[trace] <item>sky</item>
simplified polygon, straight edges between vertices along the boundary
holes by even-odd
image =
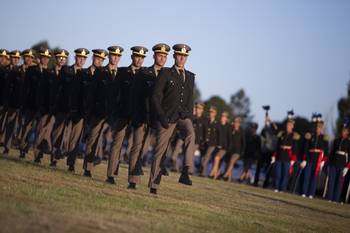
[[[192,50],[185,67],[196,74],[196,81],[204,101],[213,95],[218,95],[228,101],[231,95],[241,88],[245,90],[251,101],[251,111],[254,116],[254,120],[262,124],[264,115],[261,106],[267,104],[271,105],[271,118],[278,121],[285,119],[287,110],[293,109],[297,115],[310,118],[312,112],[321,112],[330,127],[337,118],[337,100],[346,95],[347,85],[350,79],[350,1],[344,0],[275,0],[235,0],[219,1],[199,0],[155,1],[81,0],[42,1],[38,0],[26,1],[12,0],[1,2],[0,26],[1,30],[0,47],[10,49],[25,49],[42,40],[48,40],[51,46],[65,48],[72,53],[69,61],[73,61],[73,50],[78,47],[95,48],[106,48],[111,45],[121,45],[125,50],[120,66],[130,65],[130,46],[141,45],[151,49],[154,44],[162,42],[172,45],[178,43],[185,43],[191,46]],[[152,56],[147,56],[144,65],[149,67],[153,62]],[[173,58],[169,56],[166,66],[173,65]]]

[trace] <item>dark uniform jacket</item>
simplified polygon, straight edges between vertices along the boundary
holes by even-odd
[[[229,152],[232,154],[238,154],[242,156],[244,152],[245,148],[245,136],[243,131],[241,128],[238,130],[232,130],[231,137],[231,143]]]
[[[230,148],[231,138],[231,134],[232,130],[231,129],[231,125],[228,123],[224,124],[224,125],[220,123],[218,125],[218,133],[217,146],[221,148],[222,149],[229,150]]]
[[[157,80],[157,75],[154,69],[154,65],[140,70],[139,74],[135,77],[133,86],[132,91],[132,122],[135,127],[141,124],[151,124],[155,119],[154,108],[151,99],[155,84]]]
[[[314,134],[306,133],[305,137],[304,158],[308,163],[311,163],[316,165],[315,174],[318,175],[320,168],[321,162],[327,160],[329,145],[328,137],[327,136],[322,134],[318,136]]]
[[[118,103],[117,112],[118,118],[130,120],[131,119],[132,111],[132,89],[134,82],[135,77],[138,75],[139,71],[138,71],[134,74],[131,66],[127,66],[129,67],[122,67],[118,69]]]
[[[347,166],[348,167],[350,167],[350,161],[349,157],[350,151],[350,140],[348,139],[344,139],[340,137],[335,139],[332,146],[331,152],[328,159],[329,165],[332,165],[336,167],[337,168],[342,169]]]
[[[12,68],[10,72],[10,88],[9,101],[8,103],[10,108],[15,109],[21,109],[22,105],[23,105],[24,95],[24,76],[25,74],[21,66],[12,67]]]
[[[80,105],[81,109],[80,107],[81,116],[87,119],[91,117],[95,116],[94,111],[95,110],[96,94],[97,83],[100,75],[101,73],[101,68],[96,68],[94,72],[95,73],[92,73],[90,67],[88,68],[83,70],[82,77],[80,97],[81,100]]]
[[[60,71],[56,72],[56,70],[52,70],[49,80],[49,113],[52,114],[57,114],[58,112],[66,114],[68,110],[67,111],[67,106],[68,106],[65,98],[67,94],[63,92],[63,89],[64,79],[66,75],[67,70],[67,66],[65,66],[60,69]]]
[[[289,162],[290,160],[296,161],[297,157],[298,149],[298,142],[300,138],[300,135],[295,132],[293,133],[288,134],[284,131],[282,131],[278,133],[277,138],[278,138],[276,152],[275,156],[277,161]]]
[[[259,159],[259,158],[261,151],[261,139],[259,135],[255,134],[247,133],[246,136],[246,145],[244,155],[244,159],[253,160]]]
[[[193,119],[193,125],[195,132],[195,144],[199,145],[200,147],[204,146],[205,142],[206,142],[206,138],[208,127],[208,120],[205,116],[197,117],[195,116]]]
[[[118,80],[119,78],[119,70],[110,70],[108,65],[101,69],[101,74],[98,78],[96,93],[96,102],[95,109],[96,115],[100,118],[105,118],[111,121],[117,117],[116,112],[117,114],[119,86]]]
[[[211,122],[209,118],[207,126],[208,124],[206,135],[206,145],[207,147],[211,146],[215,146],[217,145],[218,133],[218,124],[216,120],[215,120]]]
[[[176,70],[175,65],[171,68],[164,68],[160,73],[157,81],[155,85],[154,91],[152,97],[152,102],[155,108],[155,111],[158,119],[161,118],[165,118],[170,123],[175,123],[179,118],[183,119],[188,118],[192,118],[193,110],[193,92],[195,75],[189,71],[185,70],[185,82],[181,75]]]
[[[9,97],[11,90],[10,91],[11,79],[10,75],[11,69],[9,64],[8,66],[4,66],[0,67],[0,106],[8,107],[9,101],[10,100]]]

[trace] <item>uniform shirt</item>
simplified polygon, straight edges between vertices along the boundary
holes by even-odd
[[[193,98],[194,78],[194,74],[186,70],[184,70],[183,76],[174,66],[171,68],[164,68],[159,74],[158,81],[157,79],[152,97],[152,102],[155,109],[156,114],[158,118],[166,118],[169,123],[175,123],[179,118],[184,119],[188,118],[192,118],[193,108]]]
[[[206,140],[206,136],[208,127],[208,120],[206,117],[202,116],[200,117],[194,116],[193,121],[193,125],[195,132],[195,144],[203,146]]]
[[[208,120],[208,124],[206,136],[206,142],[207,146],[215,146],[217,145],[218,131],[218,124],[216,120],[212,121],[211,122],[209,118]]]
[[[331,152],[329,158],[329,164],[334,166],[337,168],[341,169],[345,167],[350,165],[349,157],[350,151],[350,140],[348,139],[344,139],[340,137],[341,138],[336,138],[333,143]]]
[[[233,128],[231,135],[231,140],[230,153],[232,154],[236,154],[243,155],[245,148],[245,136],[243,131],[241,128],[238,130],[234,130]]]
[[[153,108],[151,100],[155,84],[158,78],[159,71],[161,70],[157,71],[153,66],[146,68],[142,69],[139,73],[135,78],[134,83],[132,89],[132,120],[134,125],[146,123],[151,124],[155,119]]]
[[[292,160],[296,162],[296,158],[298,150],[298,141],[300,137],[301,136],[296,133],[288,133],[284,131],[280,131],[277,136],[278,140],[277,142],[276,155],[276,160],[279,161],[288,162]]]

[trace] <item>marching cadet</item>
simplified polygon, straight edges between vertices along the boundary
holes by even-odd
[[[213,167],[209,176],[215,178],[213,179],[217,179],[220,175],[220,164],[226,153],[230,147],[232,130],[230,125],[228,122],[228,112],[223,111],[221,115],[220,122],[218,125],[218,133],[217,150],[214,156],[214,158]]]
[[[216,118],[217,112],[216,107],[212,106],[209,109],[209,117],[207,130],[205,138],[205,143],[206,151],[201,160],[201,169],[200,176],[207,176],[207,168],[208,164],[217,145],[218,133],[218,121],[217,123]]]
[[[332,146],[331,152],[329,156],[328,163],[328,176],[327,195],[327,199],[330,201],[339,202],[342,188],[342,182],[343,178],[347,173],[350,167],[350,163],[349,156],[350,151],[349,128],[349,122],[345,120],[343,127],[341,136],[335,139]]]
[[[55,67],[47,71],[46,76],[48,77],[43,76],[42,85],[39,84],[39,88],[40,98],[45,100],[43,111],[37,127],[37,135],[36,140],[34,144],[34,150],[35,162],[40,163],[43,153],[47,153],[50,154],[50,167],[56,167],[56,158],[55,158],[58,145],[55,145],[57,138],[55,133],[62,118],[62,111],[59,97],[60,97],[62,86],[63,68],[66,64],[67,60],[69,54],[67,50],[63,49],[59,49],[54,51],[55,58],[56,62]],[[44,145],[45,142],[46,148]]]
[[[48,66],[52,51],[44,48],[39,50],[39,56],[40,62],[38,66],[29,66],[26,68],[25,83],[26,93],[26,97],[24,105],[24,119],[23,123],[20,136],[21,140],[20,145],[20,158],[24,158],[29,148],[28,134],[32,128],[33,123],[40,119],[40,112],[43,113],[47,110],[46,100],[48,99],[46,94],[48,89],[46,85],[46,81],[43,77],[47,78],[48,73]],[[34,158],[35,162],[39,163],[41,158],[41,154],[37,153],[39,154]],[[44,93],[40,93],[41,90]]]
[[[156,194],[160,184],[162,174],[161,171],[161,164],[162,158],[168,146],[170,138],[175,128],[178,127],[184,137],[184,142],[185,166],[183,167],[179,182],[186,185],[193,185],[188,174],[192,172],[193,164],[193,157],[194,151],[195,135],[191,119],[193,114],[193,92],[195,75],[191,72],[185,69],[184,67],[191,49],[188,45],[182,44],[177,44],[173,46],[175,63],[173,67],[161,71],[157,80],[152,97],[152,102],[154,106],[157,119],[156,126],[156,141],[154,159],[152,164],[149,183],[150,193]]]
[[[129,184],[128,189],[136,189],[136,184],[140,183],[140,178],[142,174],[142,156],[146,139],[149,137],[151,125],[155,118],[152,107],[151,99],[155,83],[156,83],[158,75],[162,70],[167,60],[167,56],[171,48],[167,44],[162,43],[154,45],[152,49],[154,53],[153,57],[154,59],[154,64],[150,67],[144,69],[140,71],[139,75],[135,77],[133,89],[132,106],[132,116],[133,140],[129,160],[129,173],[128,180]]]
[[[247,181],[249,184],[252,178],[251,171],[252,164],[253,165],[259,157],[261,153],[261,139],[259,135],[257,135],[258,124],[256,123],[251,123],[248,129],[248,133],[246,135],[246,145],[243,160],[244,158],[244,166],[243,171],[238,181],[240,182]]]
[[[235,164],[239,158],[243,155],[245,148],[245,136],[242,128],[241,127],[241,119],[239,116],[235,116],[233,122],[233,127],[231,135],[231,139],[230,148],[228,152],[230,156],[229,161],[229,163],[225,172],[222,179],[230,181],[232,180],[232,172]]]
[[[300,138],[299,134],[293,131],[295,122],[293,118],[293,111],[288,111],[288,118],[286,124],[286,131],[280,131],[277,135],[278,140],[277,143],[277,148],[275,153],[273,154],[271,163],[275,163],[275,192],[283,192],[287,190],[288,179],[291,169],[297,158],[298,146],[298,142]]]
[[[69,140],[68,139],[69,144],[66,152],[67,154],[67,161],[68,171],[73,172],[75,171],[75,166],[76,156],[78,152],[78,144],[81,138],[83,129],[84,121],[80,113],[79,109],[80,103],[81,87],[83,72],[83,68],[85,64],[87,58],[90,51],[85,48],[79,48],[74,50],[75,56],[75,63],[67,68],[67,72],[63,80],[63,91],[62,95],[64,99],[63,102],[67,104],[67,110],[68,114],[67,119],[68,122],[66,130],[68,130]]]
[[[91,171],[94,164],[94,160],[96,159],[96,155],[98,144],[98,138],[101,125],[101,119],[97,118],[95,113],[96,107],[96,93],[99,80],[101,78],[102,68],[103,63],[108,54],[107,50],[101,49],[93,49],[92,52],[93,52],[92,65],[87,69],[85,71],[83,76],[82,95],[83,100],[82,104],[83,110],[82,108],[85,124],[85,128],[89,131],[87,132],[86,149],[86,154],[84,158],[84,176],[91,177]]]
[[[319,173],[322,169],[326,160],[328,153],[328,136],[324,134],[323,129],[324,131],[324,123],[322,119],[322,115],[318,114],[315,124],[314,132],[310,133],[306,133],[305,138],[304,158],[300,165],[303,170],[304,168],[304,180],[302,190],[302,198],[307,196],[311,199],[315,196],[317,179]]]
[[[7,116],[7,110],[9,98],[10,86],[10,78],[9,76],[11,68],[10,63],[10,53],[8,50],[4,49],[0,49],[0,102],[0,144],[4,144],[5,124]]]
[[[3,138],[4,136],[4,148],[5,146],[4,154],[7,154],[11,145],[12,139],[15,134],[18,116],[19,114],[19,110],[21,107],[21,97],[23,94],[23,81],[24,83],[23,73],[21,67],[19,64],[21,57],[21,52],[17,50],[10,52],[11,62],[11,69],[9,75],[9,90],[7,115],[6,120],[4,133]]]
[[[205,117],[203,113],[204,111],[204,104],[199,102],[195,104],[195,106],[193,124],[195,131],[195,137],[196,135],[195,144],[195,151],[199,149],[202,151],[205,143],[207,131],[208,123],[208,118]]]
[[[108,161],[107,173],[107,177],[106,182],[111,184],[115,184],[114,177],[118,175],[118,170],[119,164],[122,145],[125,135],[127,127],[130,126],[131,121],[132,109],[132,99],[131,97],[134,93],[131,92],[134,81],[140,70],[142,66],[148,50],[147,48],[140,46],[135,46],[131,48],[132,52],[131,58],[133,63],[127,67],[123,67],[119,68],[118,73],[118,80],[119,86],[118,97],[117,118],[114,124],[113,129],[114,132],[112,145],[111,154]]]

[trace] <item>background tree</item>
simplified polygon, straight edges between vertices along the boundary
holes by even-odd
[[[339,135],[341,131],[342,125],[344,121],[345,117],[350,117],[350,80],[347,87],[347,96],[342,98],[338,101],[338,118],[336,124],[336,135]]]
[[[246,96],[244,89],[239,89],[235,94],[231,95],[229,104],[232,110],[232,115],[234,116],[238,116],[242,118],[243,122],[251,122],[253,118],[253,117],[250,113],[250,101],[249,97]]]

